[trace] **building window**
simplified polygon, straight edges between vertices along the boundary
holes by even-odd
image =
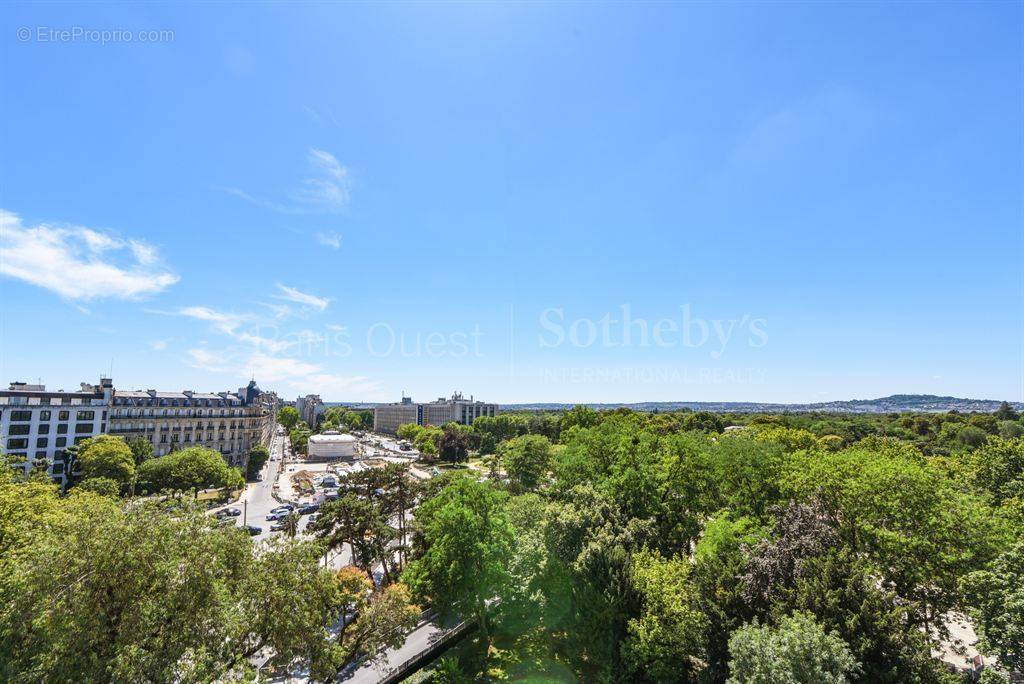
[[[95,417],[95,411],[79,411],[77,414],[77,420],[93,420]]]
[[[8,439],[6,448],[9,450],[14,449],[22,449],[28,447],[28,439]]]
[[[47,410],[40,411],[39,421],[49,421],[51,417],[51,411]]]
[[[74,444],[79,444],[86,440],[91,438],[88,435],[85,435],[81,436],[75,437]]]
[[[69,412],[66,410],[61,410],[58,414],[58,420],[63,421],[65,421],[69,419]]]
[[[57,425],[57,434],[67,434],[68,430],[68,423],[61,423]]]
[[[49,434],[50,430],[50,424],[42,424],[37,427],[37,432],[42,435]]]
[[[66,446],[67,442],[67,438],[65,437],[58,437],[57,439],[56,437],[55,445],[58,447],[62,447]]]
[[[87,434],[93,432],[93,427],[91,423],[77,423],[75,429],[75,434]]]
[[[37,448],[46,448],[48,445],[48,438],[37,438]]]
[[[10,425],[9,430],[9,435],[28,435],[30,431],[30,425]]]
[[[30,421],[32,417],[32,411],[17,410],[10,413],[10,421],[14,422],[15,421],[23,422],[24,421]]]

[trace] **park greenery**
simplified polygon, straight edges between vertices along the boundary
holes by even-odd
[[[75,477],[62,493],[40,469],[0,468],[0,677],[5,681],[254,681],[257,669],[297,667],[317,681],[332,681],[340,671],[399,645],[427,607],[449,621],[467,621],[473,633],[433,668],[434,681],[680,682],[713,683],[909,682],[943,684],[966,681],[932,656],[955,617],[969,616],[986,654],[999,660],[982,681],[1008,681],[1003,673],[1024,670],[1024,441],[1021,417],[1008,405],[993,414],[718,414],[703,412],[644,413],[579,406],[567,411],[508,413],[476,420],[473,425],[403,426],[398,430],[440,474],[428,480],[410,477],[409,466],[392,464],[353,473],[340,482],[339,495],[300,536],[296,515],[271,543],[255,544],[239,527],[218,525],[187,492],[241,486],[242,472],[228,466],[217,452],[192,446],[155,459],[141,446],[110,436],[86,440],[70,453]],[[332,410],[320,426],[365,426],[361,411]],[[322,558],[350,548],[352,564],[340,571],[327,570]],[[294,446],[312,432],[296,415],[288,429]],[[267,454],[255,448],[248,462],[263,464]]]
[[[461,648],[435,669],[441,681],[491,680],[678,682],[955,682],[962,680],[932,656],[931,648],[949,639],[948,627],[954,616],[968,614],[979,633],[982,648],[1006,670],[1022,669],[1024,548],[1024,448],[1020,416],[1007,406],[995,414],[794,415],[723,415],[706,412],[642,413],[621,409],[606,412],[580,406],[565,412],[507,413],[466,426],[401,426],[398,436],[419,446],[427,459],[453,467],[431,482],[415,514],[411,546],[402,577],[421,603],[477,624],[473,647]],[[468,444],[470,469],[461,453],[443,446],[454,440]]]
[[[0,680],[12,682],[251,682],[263,673],[299,666],[319,681],[332,681],[344,667],[400,644],[421,613],[407,585],[397,581],[376,587],[365,571],[351,567],[336,571],[323,567],[324,543],[287,534],[256,546],[243,528],[222,525],[191,497],[130,495],[125,443],[112,437],[99,439],[80,450],[84,477],[63,493],[41,472],[29,471],[5,461],[0,466]],[[215,484],[234,473],[215,451],[186,449],[141,463],[138,482],[167,491]]]

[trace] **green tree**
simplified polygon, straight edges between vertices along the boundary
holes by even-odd
[[[364,426],[363,419],[361,413],[353,411],[347,412],[344,417],[344,422],[347,427],[352,430],[361,430]]]
[[[782,619],[778,627],[760,626],[755,623],[741,628],[734,633],[729,644],[731,656],[729,684],[845,684],[858,670],[858,665],[846,643],[835,634],[826,632],[809,613],[798,613]]]
[[[293,512],[284,519],[284,525],[285,523],[284,531],[287,537],[291,538],[295,538],[298,534],[300,518],[298,514]]]
[[[338,499],[323,506],[319,516],[311,529],[330,549],[338,549],[347,544],[352,550],[353,563],[367,574],[371,574],[375,564],[381,563],[386,583],[391,581],[395,570],[394,550],[390,544],[397,537],[396,530],[388,523],[388,515],[374,498],[365,494],[350,491]]]
[[[328,657],[319,659],[313,669],[314,679],[321,681],[335,681],[340,671],[365,656],[371,663],[378,658],[386,648],[398,648],[404,641],[406,632],[415,626],[420,616],[420,608],[412,603],[409,588],[401,583],[389,585],[378,591],[373,591],[373,584],[366,574],[352,568],[343,568],[336,574],[342,606],[342,615],[354,619],[342,619],[335,642],[331,646]]]
[[[469,459],[470,440],[469,433],[456,425],[447,425],[442,431],[437,444],[439,458],[447,462],[454,463],[464,462]]]
[[[414,439],[413,444],[416,449],[425,455],[432,456],[438,454],[438,446],[442,433],[442,429],[431,426],[424,426]]]
[[[713,433],[722,433],[725,427],[725,423],[719,415],[705,411],[700,411],[686,416],[683,421],[683,430],[690,431],[694,430]]]
[[[967,576],[964,581],[964,590],[981,639],[981,646],[985,652],[997,655],[1002,666],[1019,671],[1024,670],[1024,542],[1020,542],[1008,551],[1002,554],[985,570],[977,571]]]
[[[299,412],[293,407],[289,406],[285,406],[278,411],[277,416],[277,422],[285,428],[286,432],[290,432],[298,423],[300,420]]]
[[[270,665],[313,660],[329,648],[327,628],[339,615],[332,573],[319,567],[319,551],[310,544],[272,544],[255,555],[251,539],[239,529],[219,527],[192,502],[123,504],[113,499],[80,489],[61,499],[53,486],[0,480],[0,670],[5,682],[61,681],[92,682],[152,681],[200,682],[254,678],[248,659],[265,647],[273,654]]]
[[[153,445],[148,438],[141,436],[135,436],[127,442],[137,466],[143,462],[153,457],[154,450]]]
[[[269,459],[270,455],[269,450],[263,444],[252,447],[248,454],[246,464],[246,480],[254,480]]]
[[[401,439],[410,441],[415,440],[418,435],[423,431],[423,427],[415,423],[406,423],[408,424],[403,424],[398,427],[396,433],[397,437]]]
[[[461,667],[457,658],[453,656],[445,656],[439,659],[432,672],[431,681],[432,684],[470,684],[474,681],[473,677],[465,674]]]
[[[523,492],[534,489],[549,470],[552,452],[550,440],[540,435],[523,435],[503,442],[499,447],[499,458],[508,476],[515,487]]]
[[[973,425],[966,425],[957,432],[956,438],[959,443],[970,448],[977,448],[984,444],[988,438],[987,433],[982,429]]]
[[[136,472],[135,460],[131,449],[127,443],[119,437],[107,435],[101,435],[86,441],[79,452],[78,461],[80,465],[83,479],[98,478],[107,478],[117,483],[120,487],[124,487],[134,479]]]
[[[648,551],[635,555],[632,560],[631,583],[642,604],[639,616],[628,622],[628,637],[622,645],[623,658],[628,668],[653,680],[661,682],[687,680],[695,675],[704,659],[702,639],[706,618],[691,607],[690,598],[693,589],[689,579],[691,565],[688,559],[667,559]]]
[[[146,461],[139,467],[138,480],[143,491],[152,492],[169,491],[189,491],[237,486],[240,476],[238,471],[229,467],[219,452],[202,447],[189,447],[166,455]]]
[[[1024,498],[1024,439],[1009,439],[993,438],[964,459],[973,485],[992,495],[997,505],[1012,498]]]
[[[422,503],[415,514],[420,536],[420,554],[408,563],[403,578],[418,596],[428,598],[441,613],[456,613],[477,620],[484,653],[489,642],[488,602],[499,594],[508,579],[508,565],[514,538],[513,529],[502,509],[506,496],[486,483],[480,483],[468,477],[460,477],[451,481],[435,496]]]
[[[998,432],[1000,437],[1007,440],[1014,439],[1024,436],[1024,424],[1018,421],[1007,420],[999,422],[999,428]]]
[[[942,627],[943,616],[960,602],[959,578],[991,560],[1004,540],[1002,527],[978,498],[958,490],[946,476],[909,444],[887,440],[863,440],[858,445],[834,454],[807,453],[794,456],[786,463],[783,490],[792,497],[803,501],[818,497],[834,522],[840,539],[854,553],[869,558],[884,575],[885,587],[893,590],[904,603],[911,623],[923,627]]]
[[[596,426],[600,420],[598,413],[587,405],[574,405],[574,407],[564,413],[561,419],[560,427],[561,431],[568,431],[571,427],[588,428]]]
[[[998,409],[993,414],[994,418],[1001,421],[1008,421],[1006,420],[1014,421],[1020,419],[1020,415],[1008,402],[1003,401]]]
[[[112,479],[105,477],[94,477],[83,480],[77,485],[76,489],[95,493],[103,496],[114,497],[118,496],[121,488],[118,482]]]
[[[289,435],[289,439],[293,452],[300,454],[307,454],[309,436],[311,436],[311,432],[305,422],[300,421],[297,425],[290,430]]]

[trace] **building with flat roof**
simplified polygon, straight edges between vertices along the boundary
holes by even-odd
[[[114,390],[111,378],[101,378],[98,385],[82,383],[77,391],[49,391],[44,385],[12,382],[6,391],[0,391],[0,445],[4,454],[14,461],[21,461],[26,472],[45,458],[48,472],[54,480],[62,485],[66,483],[69,465],[65,462],[65,449],[107,431],[108,415]]]
[[[399,425],[412,423],[423,425],[441,426],[450,422],[471,425],[476,418],[483,416],[496,416],[499,412],[498,405],[475,400],[471,395],[467,401],[461,393],[454,393],[451,398],[439,398],[435,401],[426,403],[414,403],[411,398],[403,397],[400,403],[385,404],[374,407],[374,431],[386,434],[395,434]]]
[[[352,435],[330,431],[310,436],[308,440],[306,461],[328,461],[344,459],[351,460],[356,457],[356,447],[358,440]]]

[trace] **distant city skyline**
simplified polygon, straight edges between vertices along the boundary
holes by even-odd
[[[808,403],[917,393],[1024,402],[1024,131],[1024,60],[1020,48],[1021,4],[648,4],[642,12],[617,4],[319,4],[298,15],[286,6],[21,4],[9,6],[0,18],[7,95],[0,177],[0,383],[21,380],[69,390],[109,373],[119,388],[218,391],[255,381],[287,399],[313,392],[327,401],[395,402],[403,393],[425,402],[457,390],[496,403],[695,401]]]

